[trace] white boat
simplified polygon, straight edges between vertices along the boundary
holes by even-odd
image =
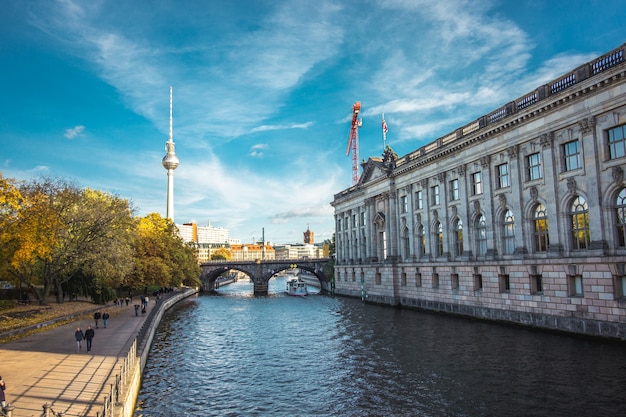
[[[307,283],[298,277],[294,278],[286,280],[286,294],[294,296],[304,296],[308,295],[307,287]]]

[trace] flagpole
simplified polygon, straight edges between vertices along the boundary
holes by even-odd
[[[386,146],[386,139],[387,127],[384,116],[384,111],[382,114],[382,122],[383,140],[383,152],[385,152]]]

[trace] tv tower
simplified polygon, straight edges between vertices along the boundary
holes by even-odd
[[[174,219],[174,171],[179,164],[179,160],[175,153],[175,146],[173,140],[172,117],[172,88],[170,85],[170,102],[169,137],[165,148],[167,152],[162,161],[162,165],[167,171],[168,180],[167,195],[167,206],[166,217],[173,221]]]

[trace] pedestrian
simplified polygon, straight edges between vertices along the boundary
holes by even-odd
[[[6,406],[6,401],[5,392],[6,386],[5,382],[2,378],[0,375],[0,405],[3,410]]]
[[[138,313],[140,305],[138,304],[136,304],[134,305],[135,315],[138,316]]]
[[[126,306],[128,306],[130,301],[130,299],[131,298],[127,297],[126,296],[125,301]]]
[[[108,321],[109,317],[109,313],[105,310],[102,316],[103,322],[104,329],[105,328],[107,328]]]
[[[76,331],[75,332],[75,336],[77,347],[77,353],[80,352],[80,351],[82,347],[82,340],[84,339],[84,335],[80,327],[77,327]]]
[[[97,329],[98,327],[99,329],[98,322],[101,317],[101,315],[100,311],[96,311],[94,314],[95,325]]]
[[[95,335],[95,332],[91,326],[88,326],[84,334],[84,339],[85,337],[87,350],[89,352],[91,349],[92,345],[92,341]]]

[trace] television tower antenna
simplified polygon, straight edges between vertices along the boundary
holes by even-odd
[[[166,144],[166,154],[163,159],[162,162],[163,167],[167,170],[168,181],[167,194],[167,205],[166,218],[174,221],[174,185],[173,181],[174,171],[179,165],[179,160],[175,153],[175,146],[173,140],[172,117],[172,88],[170,85],[170,107],[169,130],[169,138]]]
[[[358,119],[361,107],[361,104],[358,100],[353,106],[352,110],[353,114],[349,140],[346,152],[346,156],[348,156],[352,150],[352,185],[356,185],[359,180],[359,173],[358,162],[359,158],[358,153],[358,130],[362,125],[362,120]]]

